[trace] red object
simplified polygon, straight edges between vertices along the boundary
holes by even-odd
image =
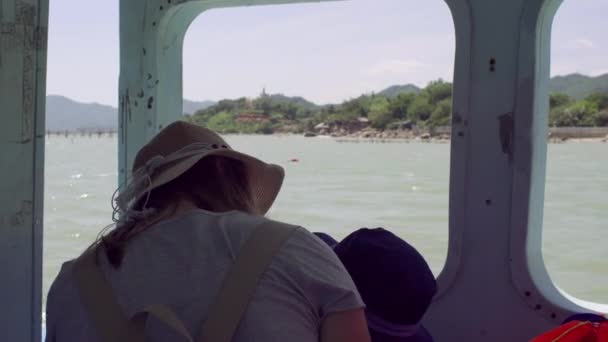
[[[530,342],[608,342],[608,322],[596,323],[581,321],[572,321],[568,323],[535,338]]]

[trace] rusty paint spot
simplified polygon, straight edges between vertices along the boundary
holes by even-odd
[[[153,97],[149,97],[148,100],[148,101],[147,105],[148,109],[152,109],[152,104],[153,106],[154,99]]]
[[[16,6],[15,20],[17,24],[22,24],[32,26],[35,24],[36,14],[36,6],[28,3],[24,1],[17,1]]]
[[[35,30],[34,34],[35,48],[38,50],[46,50],[47,48],[48,34],[48,28],[46,27],[37,27]]]
[[[459,113],[455,112],[453,115],[453,121],[455,124],[459,124],[462,123],[462,118]]]
[[[17,29],[15,23],[0,23],[0,39],[2,39],[3,45],[3,51],[1,52],[11,51],[15,49],[22,44],[21,40],[17,35]],[[0,66],[2,62],[0,59]]]
[[[4,22],[0,24],[0,34],[9,35],[14,35],[16,31],[16,24],[14,23],[8,23]]]
[[[496,59],[493,57],[492,57],[489,62],[490,67],[489,68],[491,72],[495,72],[496,68]]]
[[[23,144],[29,143],[34,138],[34,131],[36,111],[35,105],[36,95],[36,70],[37,66],[36,49],[36,29],[32,27],[26,26],[23,29],[25,44],[23,44],[22,83],[21,93],[22,115],[22,121],[21,140]],[[24,5],[21,9],[24,11],[24,15],[28,17],[29,7]]]
[[[27,144],[31,142],[33,140],[30,138],[24,138],[26,139],[18,140],[14,140],[8,141],[8,143],[17,144]]]
[[[24,223],[28,217],[32,217],[33,213],[33,201],[22,201],[20,209],[15,213],[8,218],[9,226],[15,228],[20,226],[24,224]]]
[[[127,88],[124,93],[120,98],[120,114],[121,112],[120,118],[121,122],[120,123],[122,128],[126,127],[127,120],[130,122],[132,118],[131,106],[129,89]],[[125,129],[121,129],[121,136],[124,140],[125,136]]]
[[[511,113],[500,115],[499,120],[499,136],[502,149],[503,153],[508,155],[511,162],[513,155],[513,148],[514,126],[514,121]]]

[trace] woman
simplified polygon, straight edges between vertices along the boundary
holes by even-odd
[[[79,258],[65,263],[50,289],[47,302],[47,341],[108,341],[112,332],[121,330],[144,334],[151,341],[181,340],[175,336],[203,336],[208,325],[223,326],[225,322],[208,323],[226,313],[236,318],[234,328],[222,327],[231,341],[369,341],[362,301],[350,277],[331,249],[302,227],[284,234],[283,242],[275,243],[276,252],[273,256],[262,235],[257,233],[270,225],[283,226],[278,230],[285,233],[288,225],[272,223],[263,216],[274,202],[283,181],[283,169],[231,149],[221,137],[205,128],[177,121],[165,128],[139,151],[134,162],[132,179],[115,200],[116,228],[102,237]],[[268,264],[260,266],[261,273],[243,304],[243,314],[236,313],[236,304],[223,305],[217,294],[231,287],[225,284],[239,284],[241,274],[230,280],[231,266],[248,262],[247,256],[266,251],[269,256]],[[245,253],[252,240],[260,242],[260,249],[251,248]]]

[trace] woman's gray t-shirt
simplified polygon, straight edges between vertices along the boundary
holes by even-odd
[[[183,322],[192,336],[196,336],[208,313],[208,309],[217,294],[226,273],[236,258],[237,254],[255,227],[267,219],[235,211],[219,214],[200,210],[194,210],[176,218],[158,223],[136,237],[128,245],[122,265],[119,269],[111,268],[102,252],[100,260],[102,270],[112,286],[117,300],[128,317],[152,304],[163,304],[172,309]],[[232,341],[318,341],[321,323],[328,314],[365,307],[349,275],[332,250],[314,235],[302,228],[298,228],[282,247],[260,279],[254,295]],[[64,264],[49,292],[47,303],[47,341],[67,342],[76,341],[99,341],[80,300],[72,274],[72,261]],[[160,322],[150,319],[145,331],[151,341],[173,340],[173,331]]]

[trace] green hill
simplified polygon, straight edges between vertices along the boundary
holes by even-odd
[[[285,104],[290,103],[299,108],[311,110],[317,110],[320,106],[303,98],[304,97],[296,96],[292,97],[281,94],[273,94],[268,96],[271,102],[275,104]]]
[[[606,74],[594,77],[580,74],[571,74],[567,75],[554,77],[550,80],[549,87],[551,93],[564,93],[576,99],[582,99],[593,93],[601,93],[608,94],[608,74]],[[403,93],[410,93],[419,94],[422,89],[412,84],[408,84],[404,85],[393,85],[377,93],[388,98],[392,98]]]
[[[379,92],[378,95],[380,95],[384,96],[388,98],[392,98],[395,97],[400,94],[407,93],[419,94],[421,90],[420,88],[412,84],[408,84],[404,85],[394,85],[387,88]]]
[[[223,133],[259,133],[312,131],[320,123],[337,127],[353,127],[362,122],[369,122],[373,128],[390,129],[405,121],[424,127],[435,127],[449,125],[452,108],[452,84],[442,80],[430,81],[423,89],[411,84],[394,85],[374,94],[366,94],[345,101],[339,104],[318,105],[301,97],[292,97],[280,94],[263,94],[254,99],[243,98],[220,101],[214,105],[198,111],[188,120]],[[573,74],[555,77],[550,80],[550,121],[552,126],[608,126],[608,74],[596,77]],[[361,121],[362,116],[368,119]]]
[[[551,93],[564,93],[576,99],[581,99],[593,93],[601,93],[608,94],[608,74],[600,75],[602,76],[592,77],[579,74],[571,74],[569,75],[553,77],[550,81],[549,86]]]

